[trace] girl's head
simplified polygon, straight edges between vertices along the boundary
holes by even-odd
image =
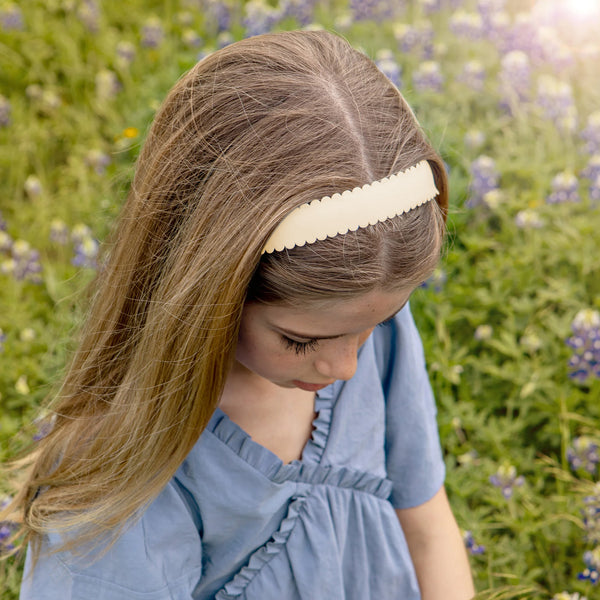
[[[25,510],[25,528],[31,537],[57,526],[78,528],[74,545],[97,538],[99,531],[114,531],[160,491],[188,453],[215,409],[234,358],[244,305],[262,304],[293,307],[330,306],[332,302],[410,291],[428,276],[439,258],[447,200],[444,165],[425,138],[412,113],[396,89],[368,58],[351,48],[342,38],[326,32],[288,32],[249,38],[211,54],[180,79],[159,109],[138,162],[133,185],[96,286],[96,293],[80,345],[61,389],[53,432],[39,443],[30,480],[17,500]],[[301,204],[373,182],[424,161],[429,161],[439,193],[437,199],[405,214],[368,227],[291,250],[260,255],[267,238],[286,215]]]

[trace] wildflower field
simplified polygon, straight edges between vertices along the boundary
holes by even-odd
[[[413,297],[412,307],[422,335],[438,408],[438,420],[447,463],[447,489],[470,556],[479,599],[600,599],[600,483],[598,477],[600,429],[600,0],[284,0],[278,1],[176,0],[25,0],[15,3],[0,0],[0,458],[4,464],[45,433],[38,426],[42,401],[54,391],[73,347],[86,302],[85,289],[98,267],[97,253],[124,201],[140,147],[156,109],[175,80],[203,56],[237,39],[273,30],[320,27],[337,31],[374,59],[405,96],[448,166],[451,189],[448,247],[438,271]],[[22,563],[14,556],[0,563],[1,600],[17,599]],[[0,523],[0,553],[8,554],[11,523]],[[0,473],[0,503],[11,495],[7,473]]]

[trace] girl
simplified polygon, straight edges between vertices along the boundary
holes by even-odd
[[[421,344],[407,305],[410,294],[431,272],[440,256],[447,203],[447,185],[442,161],[428,144],[405,100],[368,58],[331,33],[302,31],[257,36],[229,46],[201,61],[176,84],[158,113],[140,157],[133,185],[97,286],[86,328],[54,409],[55,424],[30,457],[31,471],[12,508],[20,510],[29,548],[21,600],[206,600],[467,599],[474,594],[465,551],[443,489],[444,469]]]

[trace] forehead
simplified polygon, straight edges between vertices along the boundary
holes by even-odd
[[[396,313],[407,301],[413,288],[392,292],[376,291],[348,299],[334,299],[316,304],[307,304],[303,306],[292,306],[280,303],[268,304],[253,303],[244,308],[244,317],[249,318],[268,328],[282,329],[299,333],[306,337],[332,337],[361,332],[372,327]]]

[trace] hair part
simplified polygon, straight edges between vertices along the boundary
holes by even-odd
[[[36,558],[43,535],[53,531],[67,533],[59,550],[80,550],[107,537],[111,541],[158,495],[193,447],[218,404],[234,355],[244,301],[308,302],[418,284],[432,270],[439,256],[447,207],[447,186],[443,162],[427,141],[403,97],[370,60],[332,33],[304,31],[262,35],[230,45],[202,60],[177,82],[157,114],[138,161],[134,181],[94,286],[95,291],[80,343],[52,407],[55,418],[53,429],[24,461],[30,471],[7,513],[20,522],[23,543],[32,542]],[[261,257],[262,246],[283,217],[303,203],[372,182],[405,169],[425,159],[431,164],[440,195],[433,201],[394,219],[300,248]]]

